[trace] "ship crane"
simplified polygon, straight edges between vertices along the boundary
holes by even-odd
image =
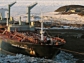
[[[8,5],[8,17],[10,20],[10,8],[17,2],[14,2]]]
[[[13,3],[8,5],[8,9],[7,18],[7,27],[9,24],[10,14],[10,10],[11,6],[13,6],[16,2]]]
[[[29,6],[28,7],[27,11],[28,9],[28,19],[26,23],[28,23],[30,27],[30,11],[33,7],[37,5],[37,3],[34,4]]]

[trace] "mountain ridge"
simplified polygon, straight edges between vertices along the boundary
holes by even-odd
[[[84,6],[80,5],[65,5],[67,6],[63,6],[59,7],[56,11],[55,9],[55,12],[61,12],[63,14],[77,14],[83,16],[84,16]]]

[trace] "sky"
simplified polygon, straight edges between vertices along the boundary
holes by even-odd
[[[40,5],[52,5],[56,3],[57,4],[66,4],[66,5],[71,3],[72,4],[83,4],[84,2],[84,0],[1,0],[0,2],[0,6],[6,6],[11,3],[15,1],[18,2],[14,5],[17,6],[27,6],[35,2],[39,3],[37,4]]]
[[[52,10],[51,8],[53,7],[56,8],[54,9],[53,10],[54,10],[60,7],[62,6],[69,5],[83,5],[84,7],[84,0],[0,0],[0,8],[4,7],[7,8],[8,8],[8,4],[12,3],[16,1],[17,3],[13,5],[13,7],[20,6],[22,7],[23,5],[26,9],[26,7],[36,2],[38,3],[34,8],[37,10],[39,7],[39,5],[42,10],[43,8],[44,7],[50,9],[48,10]],[[50,8],[48,7],[52,7]]]
[[[16,14],[23,14],[27,13],[27,6],[28,6],[36,2],[39,3],[30,11],[33,13],[39,13],[37,12],[41,13],[41,11],[44,12],[50,12],[54,11],[58,8],[62,6],[69,5],[83,5],[84,7],[84,0],[0,0],[0,8],[8,8],[8,4],[10,4],[16,1],[17,3],[13,5],[11,11],[11,15],[15,15],[16,17]]]

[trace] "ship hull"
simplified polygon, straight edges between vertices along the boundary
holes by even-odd
[[[61,45],[45,45],[35,44],[29,43],[23,42],[25,43],[21,42],[15,42],[3,40],[1,41],[0,42],[0,48],[3,50],[13,53],[18,54],[16,53],[23,54],[33,56],[38,57],[51,59],[55,57],[59,52],[61,50],[57,49],[63,46]]]

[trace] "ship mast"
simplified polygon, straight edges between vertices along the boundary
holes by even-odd
[[[41,32],[40,30],[41,37],[41,41],[43,41],[43,33],[44,35],[43,27],[43,23],[42,16],[42,12],[41,14]]]
[[[7,22],[6,26],[10,25],[9,24],[9,20],[8,17],[9,19],[8,14],[10,13],[7,13],[7,20],[6,24]]]

